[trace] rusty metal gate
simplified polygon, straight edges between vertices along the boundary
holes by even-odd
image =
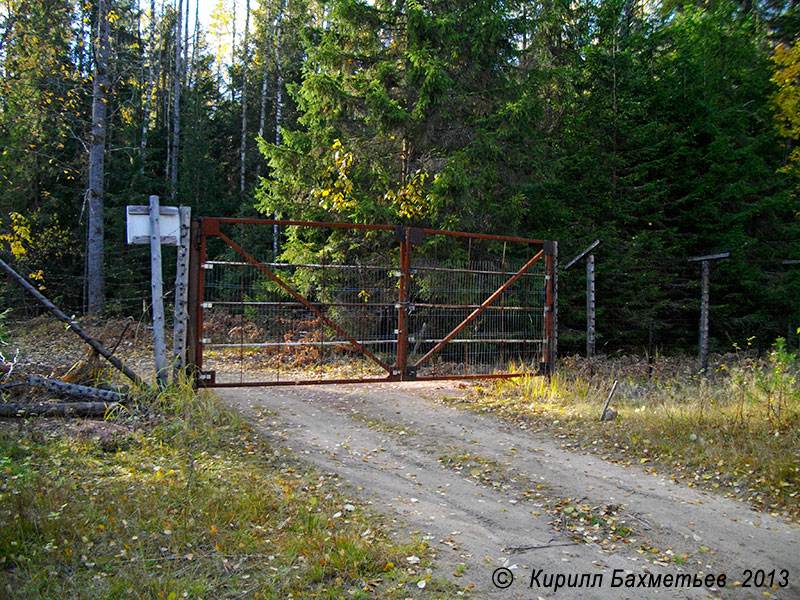
[[[556,242],[490,235],[388,226],[205,217],[192,223],[189,360],[197,367],[199,385],[210,387],[256,386],[505,377],[548,372],[554,350]],[[276,258],[272,255],[272,227],[280,228],[285,250]]]

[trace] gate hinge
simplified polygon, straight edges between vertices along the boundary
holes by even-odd
[[[198,371],[197,375],[197,379],[200,384],[205,385],[214,385],[216,372],[213,369],[208,371]]]
[[[416,309],[415,308],[414,304],[407,302],[397,302],[393,305],[395,309],[401,309],[405,307],[406,307],[408,312],[412,312]]]

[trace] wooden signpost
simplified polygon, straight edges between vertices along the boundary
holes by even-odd
[[[189,233],[192,210],[188,207],[176,207],[160,206],[159,197],[154,195],[149,198],[149,206],[127,206],[127,235],[129,244],[150,244],[151,256],[151,282],[154,350],[156,377],[160,385],[166,384],[169,374],[169,365],[167,358],[164,321],[162,261],[161,245],[178,245],[174,322],[173,349],[173,378],[177,378],[179,373],[185,366],[187,321]]]
[[[167,367],[164,322],[163,290],[160,221],[159,196],[150,196],[149,214],[150,230],[151,278],[153,332],[156,378],[159,384],[165,384],[167,380]]]

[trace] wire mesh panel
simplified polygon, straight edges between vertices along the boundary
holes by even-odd
[[[523,368],[541,370],[548,360],[549,308],[555,302],[548,272],[555,264],[538,241],[391,227],[205,218],[196,224],[196,301],[192,313],[196,335],[194,357],[202,386],[272,385],[489,376],[506,376]],[[281,227],[284,251],[276,257],[263,234],[272,224]]]
[[[435,355],[417,367],[417,377],[445,375],[464,375],[491,374],[538,363],[544,351],[545,335],[544,317],[546,286],[543,260],[537,268],[532,268],[463,326]],[[430,351],[443,342],[446,336],[479,309],[487,296],[499,288],[525,265],[521,260],[491,261],[456,260],[436,261],[429,258],[423,258],[411,266],[413,274],[409,310],[409,364],[415,365]]]

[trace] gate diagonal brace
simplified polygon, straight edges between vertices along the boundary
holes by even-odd
[[[392,373],[392,368],[379,359],[375,355],[353,338],[347,334],[347,332],[316,308],[310,302],[268,269],[251,256],[242,248],[220,231],[216,230],[216,235],[255,267],[292,295],[296,299],[320,318],[324,322],[344,337],[346,341],[385,370],[390,374]]]
[[[418,361],[413,365],[416,370],[423,365],[449,342],[465,327],[496,300],[499,296],[515,282],[531,267],[545,255],[545,250],[543,249],[532,258],[514,275],[494,292],[476,309],[458,325],[440,342],[430,350]]]

